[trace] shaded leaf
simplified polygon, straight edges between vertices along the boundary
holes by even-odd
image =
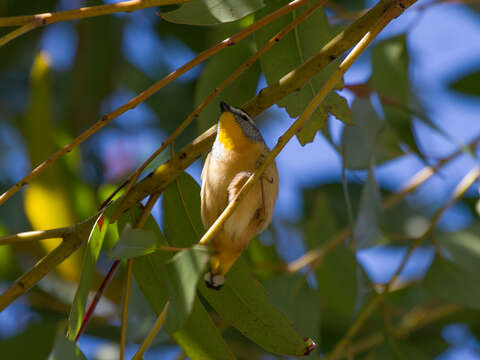
[[[286,74],[304,63],[315,54],[330,40],[332,33],[327,17],[323,8],[319,8],[304,21],[291,31],[276,45],[261,57],[261,65],[268,84],[271,85],[275,83]],[[339,120],[351,124],[352,122],[350,109],[344,98],[332,91],[313,114],[303,128],[296,136],[302,145],[312,141],[315,135],[326,123],[329,113],[337,116]],[[336,68],[337,62],[332,64],[308,81],[302,89],[289,95],[277,103],[280,107],[285,107],[290,117],[295,118],[302,112]],[[255,35],[258,49],[262,46],[271,38],[307,9],[302,7],[259,29]],[[256,14],[257,20],[286,4],[289,1],[270,1],[267,6]]]
[[[289,320],[271,304],[263,287],[255,280],[250,275],[244,260],[240,257],[226,276],[225,283],[220,291],[208,289],[202,281],[199,286],[201,293],[220,316],[226,321],[236,328],[245,336],[255,342],[266,350],[275,354],[280,354],[296,356],[300,356],[305,353],[307,346],[306,341],[294,328]]]
[[[476,70],[454,81],[449,84],[449,88],[458,92],[469,95],[474,96],[480,96],[480,70]]]
[[[374,359],[383,360],[387,359],[396,360],[408,360],[412,359],[419,360],[427,360],[432,358],[426,355],[418,349],[410,345],[406,342],[398,339],[391,336],[386,335],[386,338],[383,344],[378,347],[375,351],[374,355]]]
[[[188,249],[180,252],[173,257],[165,266],[167,284],[169,291],[169,306],[165,324],[165,327],[168,332],[174,332],[180,328],[191,313],[196,293],[197,284],[203,273],[209,258],[209,255],[206,249]]]
[[[271,302],[288,316],[301,333],[310,335],[315,338],[320,338],[320,313],[319,309],[320,303],[318,293],[309,286],[304,276],[293,274],[295,275],[277,276],[271,279],[264,284],[269,296]],[[314,351],[309,356],[313,358],[318,358],[318,351]]]
[[[475,274],[480,268],[480,237],[475,232],[465,231],[454,233],[446,233],[439,236],[438,243],[442,249],[446,250],[447,256],[451,257],[452,261],[465,270]]]
[[[157,250],[160,245],[159,241],[154,232],[143,229],[136,229],[126,226],[120,235],[118,241],[110,253],[111,258],[116,260],[133,258],[151,253]]]
[[[369,172],[367,179],[362,190],[359,208],[357,217],[353,231],[354,239],[358,249],[369,247],[375,244],[381,235],[380,224],[381,211],[382,207],[380,193],[375,179],[373,167]]]
[[[250,39],[245,39],[234,46],[228,47],[213,57],[207,62],[197,83],[195,94],[195,105],[199,104],[219,85],[227,78],[253,54],[254,50],[254,45]],[[260,73],[260,67],[258,63],[254,63],[217,96],[202,112],[198,117],[199,130],[203,132],[217,122],[220,111],[219,105],[220,101],[224,101],[234,106],[240,106],[255,95]]]
[[[399,147],[398,140],[396,136],[386,123],[378,117],[369,99],[356,98],[352,106],[352,111],[354,115],[355,126],[345,126],[342,135],[342,146],[345,165],[346,168],[356,170],[369,168],[373,157],[378,165],[399,156],[403,155],[403,151]]]
[[[472,273],[464,269],[455,263],[440,257],[436,256],[425,277],[424,284],[427,289],[431,294],[444,300],[475,309],[480,309],[480,288],[478,285],[478,273]]]
[[[59,337],[55,343],[53,350],[48,359],[49,360],[63,360],[67,359],[76,360],[88,360],[85,356],[74,341],[69,339],[65,337]]]
[[[166,21],[182,24],[197,25],[213,25],[228,22],[236,21],[256,11],[264,6],[263,0],[198,0],[183,4],[179,9],[172,11],[159,14]]]
[[[86,250],[84,253],[81,276],[73,301],[69,317],[68,332],[68,338],[71,340],[75,340],[82,323],[85,311],[86,304],[94,275],[95,273],[95,267],[108,227],[108,221],[102,214],[96,221],[86,244]]]

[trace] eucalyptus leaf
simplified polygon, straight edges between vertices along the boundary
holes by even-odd
[[[381,236],[381,230],[380,230],[382,207],[380,193],[375,179],[373,167],[370,170],[362,191],[358,213],[353,231],[354,240],[356,244],[357,248],[361,249],[375,245]]]
[[[474,309],[480,309],[480,288],[478,285],[478,271],[474,273],[467,271],[457,264],[441,257],[436,256],[425,277],[424,284],[428,291],[433,295],[447,301]]]
[[[206,249],[195,249],[191,248],[180,252],[173,257],[165,266],[167,284],[169,291],[169,306],[165,324],[165,327],[168,332],[174,332],[180,328],[191,313],[196,294],[196,290],[199,279],[202,278],[203,273],[209,258],[209,255]]]
[[[110,257],[115,260],[127,259],[145,255],[154,252],[159,248],[160,244],[154,232],[142,229],[137,229],[126,227],[122,232],[117,242],[111,252]]]
[[[298,25],[291,31],[277,44],[261,57],[261,66],[268,84],[272,85],[281,79],[284,75],[305,63],[311,57],[320,51],[325,44],[330,40],[332,33],[327,17],[323,8],[318,8],[309,17]],[[334,92],[331,92],[313,114],[303,128],[296,136],[302,145],[312,141],[315,135],[326,123],[330,113],[345,123],[352,124],[351,112],[345,99]],[[307,82],[303,88],[289,95],[278,103],[280,107],[285,107],[290,117],[295,118],[302,112],[330,76],[336,69],[338,61],[329,66]],[[258,49],[262,46],[271,38],[306,10],[306,7],[302,7],[259,29],[255,35]],[[267,6],[256,14],[256,19],[260,19],[275,10],[288,3],[288,1],[270,1]],[[339,89],[344,85],[340,82]]]
[[[197,0],[183,4],[179,9],[173,11],[161,13],[160,16],[167,21],[180,24],[197,25],[213,25],[223,23],[236,21],[262,8],[264,4],[262,0]]]
[[[95,271],[95,266],[109,225],[107,220],[102,213],[98,218],[93,227],[87,242],[83,260],[81,276],[74,298],[69,316],[68,333],[68,337],[71,341],[75,339],[80,329],[83,319],[90,289]]]
[[[63,360],[67,359],[72,360],[88,360],[85,356],[81,351],[77,345],[76,342],[65,337],[59,337],[56,341],[53,349],[50,355],[49,354],[48,360]]]
[[[352,105],[352,111],[354,115],[355,125],[351,126],[345,126],[342,135],[342,143],[343,155],[346,168],[356,170],[369,168],[373,157],[378,165],[394,158],[404,154],[398,143],[398,138],[386,122],[380,119],[376,113],[369,99],[361,98],[356,98]]]

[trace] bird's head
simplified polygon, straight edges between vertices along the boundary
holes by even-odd
[[[246,112],[239,108],[233,107],[222,101],[220,104],[220,108],[221,112],[219,117],[217,135],[217,140],[223,145],[225,149],[239,151],[252,146],[258,143],[264,143],[264,141],[254,122]]]

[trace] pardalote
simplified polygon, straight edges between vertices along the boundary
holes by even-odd
[[[201,203],[201,216],[205,227],[209,228],[221,214],[228,204],[238,193],[244,184],[252,174],[263,162],[266,156],[270,151],[254,122],[246,112],[241,109],[233,107],[221,101],[220,107],[221,111],[218,122],[217,135],[211,151],[208,155],[202,172]],[[279,179],[275,161],[265,169],[261,178],[250,190],[210,243],[211,254],[210,263],[210,270],[205,276],[206,285],[217,290],[223,285],[225,276],[236,260],[248,245],[252,238],[264,230],[271,222],[275,201],[277,197]]]

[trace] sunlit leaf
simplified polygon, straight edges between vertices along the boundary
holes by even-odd
[[[98,258],[108,226],[108,221],[102,214],[97,220],[90,234],[84,254],[81,276],[74,298],[69,316],[68,333],[68,338],[71,340],[75,340],[82,323],[89,292],[91,287],[93,278],[95,273],[95,268]]]
[[[291,31],[276,45],[261,57],[261,65],[268,84],[272,85],[289,72],[300,66],[319,51],[331,38],[332,32],[323,8],[319,8],[304,21]],[[334,115],[344,122],[352,124],[351,113],[345,100],[335,92],[331,92],[314,113],[303,128],[296,136],[302,145],[312,141],[315,135],[326,123],[329,113]],[[332,64],[314,77],[300,90],[290,94],[278,103],[280,107],[285,107],[289,115],[294,118],[300,114],[336,68],[336,64]],[[261,28],[255,35],[258,49],[262,46],[271,38],[307,9],[302,7]],[[270,1],[267,6],[256,14],[257,20],[286,4],[289,1]]]
[[[480,70],[476,70],[450,83],[449,86],[452,89],[463,94],[474,96],[480,96]]]
[[[263,0],[198,0],[183,4],[179,9],[165,13],[161,13],[161,17],[165,20],[176,23],[194,25],[213,25],[221,23],[236,21],[256,11],[264,6]]]
[[[180,328],[191,313],[196,293],[197,283],[202,276],[209,257],[209,255],[206,249],[188,249],[180,252],[173,257],[165,266],[166,278],[170,296],[169,301],[169,306],[165,324],[165,328],[170,332],[174,332]]]

